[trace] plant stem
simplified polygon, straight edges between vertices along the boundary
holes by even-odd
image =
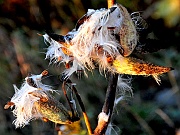
[[[107,116],[110,112],[111,114],[113,109],[114,104],[116,89],[118,77],[118,74],[115,74],[115,75],[111,73],[110,73],[108,82],[109,82],[108,84],[108,88],[107,89],[105,101],[103,107],[103,109],[102,109],[105,114],[106,112]]]
[[[98,125],[97,126],[95,130],[94,131],[94,135],[100,135],[104,134],[106,130],[110,120],[112,113],[114,105],[115,97],[117,82],[118,78],[118,74],[115,74],[109,73],[109,77],[107,90],[106,95],[105,101],[103,106],[102,111],[99,115]]]
[[[114,5],[115,1],[116,0],[107,0],[108,8],[112,7]]]
[[[73,84],[72,87],[73,88],[71,88],[75,94],[81,109],[83,113],[83,115],[85,122],[88,132],[89,135],[92,135],[92,131],[90,123],[85,109],[84,104],[77,90]],[[67,82],[72,83],[70,79],[67,80],[69,81]]]
[[[65,89],[66,81],[63,81],[62,88],[64,94],[70,108],[72,113],[72,118],[75,118],[76,117],[71,103],[70,102],[69,98],[68,97]]]
[[[103,106],[102,111],[99,115],[98,124],[95,130],[94,131],[94,135],[101,135],[105,134],[107,128],[110,121],[111,116],[113,111],[114,103],[115,99],[116,89],[118,78],[118,74],[115,74],[109,73],[109,77],[107,90],[106,95],[105,101]],[[112,7],[114,5],[115,1],[116,0],[107,0],[108,6],[108,8]]]

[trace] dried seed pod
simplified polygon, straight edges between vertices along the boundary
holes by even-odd
[[[129,57],[123,57],[120,55],[118,56],[117,56],[115,60],[113,62],[113,69],[114,67],[116,71],[114,72],[117,72],[121,74],[138,75],[143,75],[147,76],[152,75],[154,77],[158,84],[159,84],[160,80],[159,81],[158,75],[165,73],[173,69],[169,67],[164,67],[151,64],[135,58]]]
[[[51,94],[47,93],[44,94],[44,92],[39,91],[35,91],[31,93],[29,93],[36,97],[38,97],[41,99],[39,100],[35,102],[34,101],[34,106],[38,112],[42,115],[42,117],[47,119],[53,122],[61,124],[71,124],[72,122],[70,114],[69,114],[67,109],[62,105],[64,104],[62,104],[54,98]]]
[[[134,24],[126,8],[119,4],[117,5],[121,11],[122,14],[124,18],[122,24],[119,34],[120,38],[120,45],[122,46],[123,50],[124,50],[122,55],[125,56],[129,56],[131,54],[135,47],[136,47],[138,38],[136,29]]]
[[[28,124],[31,120],[38,119],[42,119],[45,121],[49,120],[56,123],[65,124],[69,124],[73,122],[79,120],[77,119],[73,119],[66,108],[58,101],[52,96],[50,92],[56,91],[51,88],[51,86],[43,84],[41,81],[43,76],[47,75],[48,73],[45,69],[41,74],[37,75],[33,75],[31,74],[26,77],[25,80],[20,89],[18,89],[14,84],[15,93],[11,99],[11,101],[7,103],[4,107],[4,109],[6,109],[11,108],[13,113],[16,118],[13,122],[16,128],[21,127],[23,127]]]

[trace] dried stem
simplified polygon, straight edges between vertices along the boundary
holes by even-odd
[[[81,98],[79,94],[74,86],[72,86],[72,89],[75,93],[77,99],[82,110],[85,122],[86,125],[88,130],[89,135],[92,135],[92,131],[88,117],[86,112],[85,109],[84,105]]]
[[[65,88],[66,82],[64,81],[62,85],[62,89],[67,101],[68,101],[68,103],[72,113],[72,118],[75,118],[76,117],[73,109],[72,104],[71,104],[66,92]]]
[[[108,6],[108,8],[112,7],[114,5],[115,1],[116,0],[107,0]]]
[[[82,100],[77,90],[73,84],[71,88],[75,94],[81,109],[83,113],[83,115],[85,122],[88,132],[89,135],[92,135],[92,131],[88,117],[86,111]],[[68,83],[72,83],[70,79],[67,80]]]
[[[102,111],[99,115],[98,124],[95,130],[94,131],[94,135],[101,135],[105,134],[107,128],[110,120],[111,118],[112,113],[114,105],[116,89],[118,78],[118,74],[115,74],[109,73],[109,77],[107,90],[106,95],[105,101],[103,106]],[[115,1],[116,0],[107,0],[108,4],[108,8],[109,8],[114,5]]]
[[[98,125],[97,126],[94,132],[94,135],[100,135],[104,134],[106,130],[110,120],[112,113],[114,105],[115,97],[117,82],[118,78],[118,74],[115,74],[109,73],[108,87],[107,89],[105,101],[103,106],[102,111],[99,115]]]

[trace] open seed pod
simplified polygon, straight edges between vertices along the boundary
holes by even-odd
[[[13,122],[14,123],[16,128],[20,127],[24,127],[26,125],[32,120],[38,119],[42,119],[46,121],[49,120],[56,123],[63,124],[68,124],[72,123],[71,116],[68,111],[63,105],[63,104],[58,101],[52,94],[55,90],[52,90],[51,86],[46,85],[41,82],[41,80],[42,76],[47,75],[47,71],[43,71],[40,75],[28,75],[25,79],[25,80],[20,89],[18,89],[14,84],[15,93],[11,99],[11,101],[7,103],[4,107],[4,109],[8,109],[9,108],[13,109],[13,113],[16,118]]]
[[[160,83],[159,75],[163,74],[164,73],[168,72],[173,69],[169,67],[165,67],[156,65],[146,62],[142,60],[131,57],[123,57],[120,55],[116,57],[116,58],[113,62],[112,66],[115,70],[115,72],[122,74],[137,75],[141,75],[148,76],[152,75],[158,84]]]
[[[57,100],[56,98],[49,93],[45,93],[40,90],[36,91],[35,91],[31,93],[28,93],[34,96],[39,98],[40,99],[35,102],[34,103],[34,109],[40,113],[43,118],[43,119],[52,121],[53,122],[60,124],[71,124],[72,122],[71,123],[71,118],[70,114],[69,114],[67,109],[65,108],[63,104],[58,101]]]
[[[134,24],[129,13],[128,12],[126,8],[119,4],[116,5],[119,7],[119,8],[123,17],[122,23],[119,34],[120,38],[120,45],[123,49],[123,51],[124,51],[122,55],[125,56],[129,56],[133,51],[137,44],[138,38],[137,32]]]
[[[65,63],[67,69],[63,72],[67,78],[74,72],[83,71],[86,75],[86,70],[92,71],[94,69],[98,66],[100,72],[106,73],[106,71],[122,74],[135,75],[143,75],[147,76],[152,75],[159,83],[158,75],[165,73],[171,70],[173,68],[157,66],[131,57],[130,55],[133,53],[140,53],[153,52],[159,50],[159,47],[155,47],[150,44],[155,44],[154,40],[146,40],[148,41],[139,40],[142,36],[143,30],[148,28],[148,26],[144,19],[141,17],[140,13],[136,12],[130,15],[125,7],[119,4],[114,4],[111,8],[107,9],[97,9],[99,10],[89,9],[88,11],[83,17],[79,19],[75,28],[64,36],[53,34],[47,34],[43,35],[46,42],[50,44],[47,50],[46,57],[50,59],[50,63]],[[63,41],[62,39],[69,39]],[[143,43],[140,45],[140,41]],[[62,49],[65,47],[67,49]]]

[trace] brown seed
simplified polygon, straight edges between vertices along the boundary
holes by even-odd
[[[107,56],[107,61],[108,63],[112,63],[113,61],[113,59],[110,55],[108,58]]]
[[[44,76],[48,74],[48,72],[49,71],[45,70],[41,73],[42,75],[43,76]]]
[[[40,98],[40,101],[43,102],[47,102],[48,100],[48,98],[47,97],[44,97]]]
[[[44,122],[48,122],[49,120],[47,118],[43,117],[42,119]]]
[[[70,68],[70,64],[68,63],[66,63],[65,66],[66,69],[69,69]]]
[[[8,102],[4,107],[4,109],[8,109],[10,107],[14,105],[14,103],[12,102]]]

